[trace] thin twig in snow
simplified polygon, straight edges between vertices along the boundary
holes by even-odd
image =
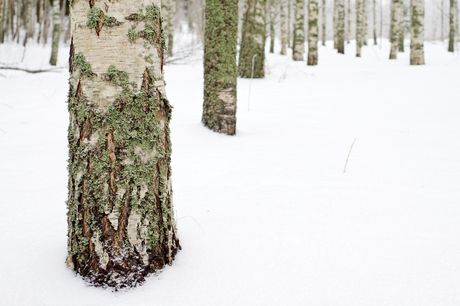
[[[347,172],[346,171],[346,169],[349,157],[354,144],[356,140],[356,138],[355,138],[350,148],[346,161],[343,173]]]

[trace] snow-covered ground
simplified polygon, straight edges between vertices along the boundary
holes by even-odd
[[[116,292],[90,287],[66,268],[67,127],[68,119],[66,106],[68,50],[63,46],[59,56],[59,72],[32,74],[0,69],[0,304],[9,306],[118,305],[306,305],[311,306],[460,305],[460,57],[446,52],[446,45],[425,43],[426,66],[409,66],[409,46],[392,61],[388,60],[389,45],[363,47],[363,58],[354,58],[354,45],[346,46],[346,55],[338,55],[329,42],[327,47],[319,46],[319,66],[307,67],[305,62],[294,62],[287,56],[268,54],[269,72],[265,79],[252,81],[248,111],[249,79],[238,79],[237,135],[232,137],[211,132],[200,124],[203,86],[201,61],[193,61],[186,65],[165,66],[168,96],[174,107],[172,124],[174,200],[182,248],[172,266],[148,278],[143,286],[125,292]],[[0,45],[0,64],[33,69],[48,69],[49,47],[29,46],[22,63],[23,49],[15,45]],[[344,174],[345,160],[356,137]]]

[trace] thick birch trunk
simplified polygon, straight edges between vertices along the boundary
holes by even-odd
[[[404,4],[402,0],[399,7],[399,16],[398,35],[399,43],[398,47],[398,51],[400,52],[404,52],[404,25],[403,27],[404,21]]]
[[[307,65],[317,65],[318,59],[318,46],[317,48],[318,42],[318,0],[308,0],[308,52]]]
[[[338,47],[338,10],[337,1],[339,0],[334,0],[333,15],[333,24],[334,42],[334,49],[337,49]]]
[[[52,43],[52,49],[51,53],[50,64],[55,66],[57,62],[58,51],[59,47],[60,35],[60,21],[61,23],[59,4],[59,0],[53,0],[53,22]]]
[[[274,53],[274,49],[275,31],[275,0],[269,0],[269,4],[270,24],[270,53]]]
[[[238,14],[238,0],[206,0],[206,20],[204,54],[204,97],[202,121],[204,125],[216,132],[224,133],[228,135],[234,135],[236,131],[237,65],[236,66]]]
[[[286,27],[286,16],[285,11],[286,9],[285,4],[285,0],[280,0],[280,13],[281,39],[281,50],[280,54],[282,55],[286,55],[287,50],[286,45],[287,47]]]
[[[345,13],[344,0],[337,0],[337,42],[337,47],[338,53],[343,54],[344,54],[344,45],[345,39],[344,35],[345,31]]]
[[[242,36],[239,56],[238,69],[238,76],[245,78],[264,78],[265,48],[265,36],[266,32],[265,27],[265,12],[266,0],[246,0],[244,17],[242,29]],[[252,74],[252,63],[254,62],[253,77]]]
[[[361,53],[363,34],[362,36],[363,26],[363,10],[362,8],[363,4],[363,0],[355,0],[356,8],[356,57],[361,57]]]
[[[346,36],[347,44],[351,43],[350,42],[351,30],[351,2],[352,1],[348,0],[347,5],[347,32]]]
[[[165,37],[167,40],[167,55],[172,57],[173,53],[173,46],[174,32],[175,22],[176,14],[175,16],[176,8],[176,1],[174,0],[162,0],[162,15],[164,19],[163,25],[165,33]]]
[[[450,0],[449,21],[449,37],[448,52],[454,52],[455,34],[455,20],[456,15],[455,4],[455,0]]]
[[[411,44],[410,65],[424,65],[424,48],[423,44],[424,34],[424,0],[411,0]]]
[[[326,0],[322,0],[322,45],[325,46],[326,44]]]
[[[305,38],[304,27],[304,22],[305,18],[304,13],[304,0],[296,0],[295,13],[294,31],[293,44],[293,61],[303,61],[304,47]]]
[[[367,6],[368,0],[363,0],[363,39],[363,45],[366,45],[367,47],[368,39],[368,11]]]
[[[173,214],[170,159],[171,161],[171,144],[169,134],[169,123],[171,116],[171,108],[165,92],[163,74],[163,54],[165,45],[161,22],[161,0],[146,0],[105,2],[99,1],[74,0],[71,10],[72,33],[69,63],[70,71],[68,105],[70,116],[69,139],[68,232],[68,250],[67,265],[95,285],[121,288],[142,283],[145,275],[172,263],[179,246]]]
[[[391,16],[392,17],[390,23],[390,37],[391,47],[389,59],[396,59],[397,55],[397,51],[399,46],[399,36],[398,38],[399,30],[399,18],[400,16],[399,11],[401,3],[401,0],[392,0],[392,7],[393,5]]]

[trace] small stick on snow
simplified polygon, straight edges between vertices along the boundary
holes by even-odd
[[[354,144],[356,140],[356,138],[355,138],[350,148],[346,161],[343,173],[347,172],[346,171],[346,169],[349,157],[352,150]]]

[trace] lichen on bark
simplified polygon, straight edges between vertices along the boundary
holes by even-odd
[[[308,50],[307,65],[317,65],[318,59],[318,53],[317,49],[318,39],[318,0],[309,0],[308,3]]]
[[[424,0],[411,0],[411,25],[410,62],[411,65],[424,65],[424,47],[423,43],[424,35]]]
[[[202,120],[203,124],[212,130],[230,135],[234,135],[236,131],[236,98],[237,72],[236,57],[238,10],[238,0],[208,0],[206,3],[206,19],[205,34],[204,57],[204,95]]]
[[[305,23],[304,0],[295,0],[295,13],[293,43],[293,61],[303,61],[304,48],[305,36],[304,29]]]

